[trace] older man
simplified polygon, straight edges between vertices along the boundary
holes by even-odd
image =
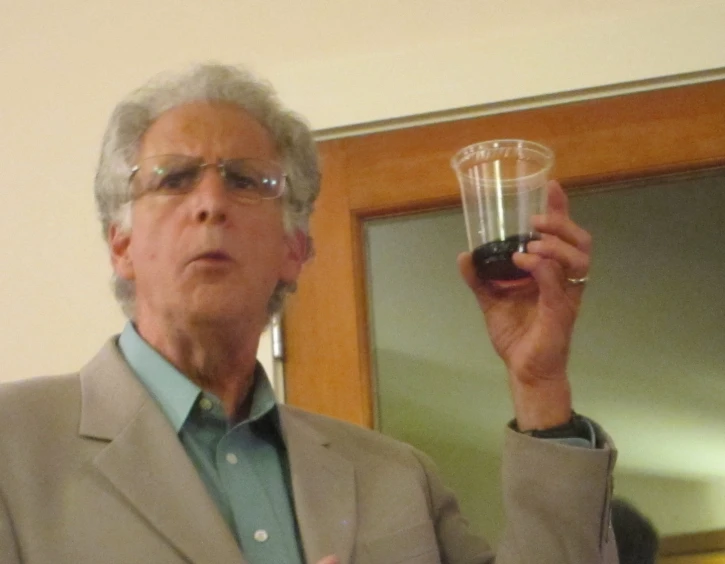
[[[410,447],[363,429],[277,404],[255,356],[261,332],[297,280],[312,247],[307,224],[320,183],[313,138],[301,120],[280,106],[270,89],[241,70],[218,65],[202,65],[182,74],[158,78],[130,95],[113,113],[105,136],[96,181],[96,198],[113,267],[115,292],[130,322],[78,373],[5,385],[0,392],[0,564],[262,563],[339,562],[492,563],[495,558],[486,542],[469,531],[452,494],[444,488],[427,458]],[[565,364],[589,262],[589,235],[569,219],[564,191],[552,182],[547,215],[534,220],[543,238],[514,260],[532,275],[528,281],[508,287],[478,281],[467,253],[459,258],[460,269],[484,312],[491,339],[509,369],[516,420],[507,434],[504,472],[507,526],[496,560],[499,564],[617,562],[608,517],[613,452],[605,435],[589,421],[573,414]]]

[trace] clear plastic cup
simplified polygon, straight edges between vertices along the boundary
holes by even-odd
[[[507,139],[481,142],[463,148],[454,155],[451,164],[458,178],[461,191],[468,242],[479,277],[485,280],[513,280],[529,276],[526,272],[519,269],[513,264],[511,258],[515,251],[524,252],[529,241],[540,238],[529,221],[532,215],[546,213],[546,185],[554,160],[554,152],[542,144],[524,140]]]

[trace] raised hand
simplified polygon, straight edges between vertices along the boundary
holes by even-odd
[[[533,217],[533,225],[542,236],[541,240],[528,243],[527,253],[514,253],[513,260],[516,266],[530,273],[532,277],[512,282],[491,282],[478,279],[469,252],[458,256],[459,268],[464,279],[473,292],[483,313],[493,346],[508,368],[516,418],[520,429],[547,428],[566,422],[571,414],[571,394],[566,372],[573,327],[578,314],[586,276],[590,265],[591,239],[590,234],[570,219],[567,195],[556,181],[548,183],[547,214]]]

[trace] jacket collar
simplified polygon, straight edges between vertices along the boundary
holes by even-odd
[[[81,408],[80,435],[109,443],[95,458],[94,465],[112,487],[162,535],[194,564],[244,563],[235,539],[215,505],[167,418],[125,362],[114,336],[80,372],[82,401]],[[342,563],[349,562],[353,552],[356,530],[356,499],[354,470],[351,462],[335,451],[333,442],[308,420],[309,416],[295,408],[279,405],[280,425],[287,448],[295,509],[306,560],[314,563],[327,555],[336,554]]]
[[[326,556],[334,554],[344,563],[350,561],[354,548],[357,525],[356,487],[353,463],[335,451],[333,442],[322,432],[308,422],[309,415],[295,408],[282,405],[280,409],[280,419],[283,436],[287,446],[295,508],[307,562],[316,562]]]
[[[114,336],[80,372],[81,390],[81,409],[80,434],[85,437],[109,441],[93,461],[96,470],[105,477],[110,487],[149,522],[160,534],[193,564],[244,563],[235,539],[215,505],[169,422],[124,361]]]

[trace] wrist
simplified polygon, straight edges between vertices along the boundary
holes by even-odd
[[[572,411],[570,419],[564,424],[545,429],[525,431],[519,429],[516,420],[511,424],[511,428],[515,431],[536,438],[563,441],[572,444],[571,440],[583,439],[590,447],[596,445],[596,433],[591,423],[585,418]]]
[[[512,384],[512,392],[516,423],[518,430],[522,432],[549,429],[565,425],[570,422],[573,414],[569,381],[563,378],[532,384],[524,384],[518,383]]]

